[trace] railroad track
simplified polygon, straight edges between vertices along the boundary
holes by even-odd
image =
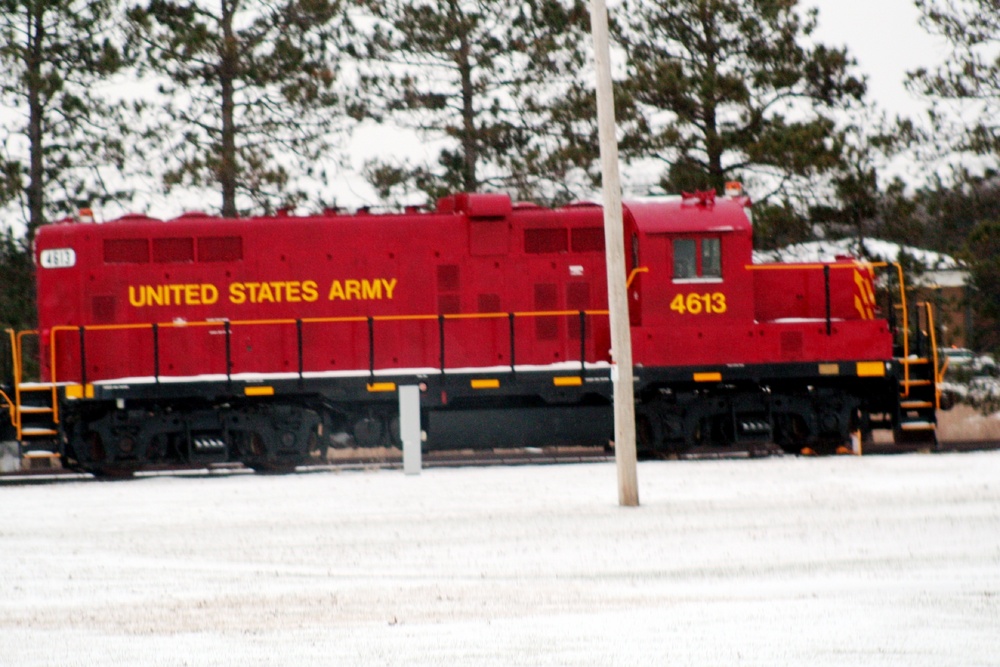
[[[550,465],[572,463],[606,462],[614,460],[614,452],[593,448],[559,448],[551,450],[534,448],[487,451],[453,451],[423,453],[422,459],[423,468],[448,468],[502,465]],[[403,465],[401,453],[391,452],[375,456],[351,452],[339,455],[323,463],[317,462],[296,467],[296,474],[351,470],[401,469]],[[935,453],[991,451],[1000,449],[1000,441],[978,441],[950,441],[941,443],[932,452],[922,447],[879,443],[866,445],[864,455],[889,455],[922,452]],[[0,474],[0,484],[23,484],[95,479],[93,475],[56,467],[36,467]],[[238,464],[220,464],[211,466],[169,467],[149,467],[136,473],[134,477],[171,476],[201,476],[208,477],[238,474],[255,474],[252,470]],[[777,447],[750,453],[744,450],[706,448],[678,457],[685,460],[734,458],[748,458],[753,456],[785,455]]]

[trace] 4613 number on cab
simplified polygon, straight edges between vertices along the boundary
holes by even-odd
[[[680,314],[689,314],[693,315],[704,314],[720,314],[725,313],[727,308],[725,294],[720,292],[713,292],[709,293],[700,293],[677,294],[671,302],[670,309]]]

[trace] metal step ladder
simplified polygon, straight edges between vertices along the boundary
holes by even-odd
[[[19,444],[22,468],[57,467],[61,461],[61,452],[56,408],[57,386],[50,382],[25,382],[23,376],[23,345],[25,336],[37,336],[36,332],[28,331],[16,334],[9,332],[10,344],[13,351],[14,366],[12,370],[13,397],[5,397],[10,406],[11,421],[16,439]]]
[[[59,444],[57,438],[59,433],[55,418],[55,410],[54,406],[55,388],[51,383],[19,383],[16,389],[18,418],[17,423],[17,438],[21,444],[21,455],[26,467],[53,466],[60,458]]]
[[[940,406],[940,395],[939,386],[941,378],[936,351],[936,340],[931,304],[918,302],[917,307],[915,336],[913,354],[907,354],[900,360],[903,366],[904,374],[900,386],[900,397],[897,414],[894,421],[894,439],[897,444],[915,444],[935,448],[937,444],[937,411]]]

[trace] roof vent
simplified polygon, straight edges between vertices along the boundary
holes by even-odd
[[[506,194],[486,194],[460,193],[455,195],[455,211],[464,212],[471,219],[495,219],[507,217],[512,211],[512,202],[510,196]]]

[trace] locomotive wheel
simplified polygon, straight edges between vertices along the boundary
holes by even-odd
[[[267,455],[266,446],[263,438],[258,432],[252,432],[248,437],[248,446],[250,455],[256,458],[263,458]]]
[[[774,439],[776,444],[787,454],[798,454],[802,451],[809,436],[808,427],[800,416],[792,414],[779,415],[775,420]]]
[[[326,463],[328,447],[322,437],[315,431],[308,436],[307,447],[308,457],[317,462]]]
[[[635,432],[638,456],[647,458],[654,457],[657,451],[658,440],[656,436],[656,430],[653,423],[654,417],[644,414],[636,414]]]
[[[104,461],[106,454],[103,444],[103,440],[99,433],[95,432],[89,432],[86,437],[86,449],[89,461],[99,464]]]
[[[270,474],[274,475],[294,473],[298,462],[285,460],[268,460],[268,449],[264,436],[255,431],[246,434],[246,450],[243,462],[247,467],[259,474]]]
[[[96,478],[104,480],[119,480],[131,478],[134,474],[135,466],[123,465],[105,464],[106,452],[101,435],[95,431],[91,431],[85,437],[84,446],[87,456],[87,461],[79,463],[78,467]]]
[[[354,426],[353,433],[355,441],[360,448],[369,448],[383,446],[385,445],[385,429],[381,421],[376,418],[361,418]]]

